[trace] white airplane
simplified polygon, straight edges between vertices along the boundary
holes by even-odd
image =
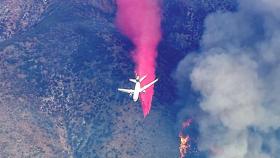
[[[139,78],[141,77],[136,75],[136,79],[130,79],[128,80],[134,83],[135,83],[135,88],[133,89],[126,89],[118,88],[118,90],[122,92],[129,93],[130,96],[133,96],[133,101],[136,102],[138,100],[140,93],[145,93],[145,90],[155,83],[156,81],[157,83],[158,79],[156,79],[148,84],[144,86],[141,89],[140,83],[145,79],[147,75],[146,75],[141,78]]]

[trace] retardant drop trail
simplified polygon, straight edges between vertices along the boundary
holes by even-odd
[[[157,46],[161,38],[161,32],[160,25],[161,17],[159,3],[157,0],[117,0],[117,13],[116,22],[117,26],[123,34],[130,38],[135,46],[135,50],[132,52],[134,61],[136,65],[135,70],[139,76],[147,75],[147,77],[141,84],[141,86],[145,85],[151,81],[155,80],[155,72],[157,52]],[[147,89],[146,92],[141,94],[141,101],[144,117],[145,117],[149,114],[151,107],[152,99],[154,92],[154,86],[151,86],[151,88]]]

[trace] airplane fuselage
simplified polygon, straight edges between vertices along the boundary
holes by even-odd
[[[140,94],[140,91],[141,87],[140,82],[136,82],[133,95],[133,100],[135,103],[138,99]]]

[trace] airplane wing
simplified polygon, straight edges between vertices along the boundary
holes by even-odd
[[[145,90],[155,83],[156,82],[159,80],[157,79],[148,84],[144,86],[140,89],[140,93],[141,92]]]
[[[135,91],[132,89],[124,89],[118,88],[118,92],[119,91],[127,93],[133,93]]]

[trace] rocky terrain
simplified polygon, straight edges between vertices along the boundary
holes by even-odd
[[[156,87],[156,93],[151,113],[147,118],[143,119],[140,103],[132,103],[126,95],[116,93],[116,87],[128,87],[127,78],[133,76],[133,63],[129,54],[133,47],[130,41],[119,33],[114,24],[116,8],[114,0],[86,0],[82,2],[77,0],[64,1],[48,0],[2,0],[0,4],[0,125],[0,157],[49,157],[53,158],[72,157],[98,157],[118,158],[128,157],[134,158],[151,157],[178,157],[178,142],[175,118],[178,107],[171,106],[176,98],[176,89],[171,75],[180,59],[187,53],[198,48],[198,44],[203,30],[203,20],[208,13],[218,10],[234,10],[234,3],[230,1],[220,1],[164,0],[162,4],[163,11],[162,15],[163,19],[162,23],[163,39],[159,46],[159,53],[157,71],[158,76],[162,79]]]

